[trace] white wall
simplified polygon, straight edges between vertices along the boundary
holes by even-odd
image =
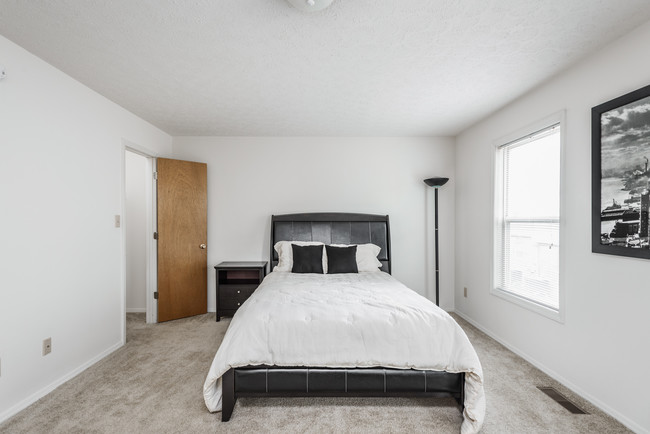
[[[425,239],[433,233],[426,228],[427,217],[431,217],[433,206],[433,190],[425,186],[422,179],[434,176],[446,176],[452,179],[440,193],[441,301],[442,308],[453,309],[454,231],[454,142],[448,138],[313,138],[175,137],[173,145],[173,158],[205,162],[208,166],[208,220],[209,310],[215,310],[214,265],[225,260],[269,260],[270,218],[272,214],[304,212],[353,212],[390,215],[393,261],[393,275],[421,294],[427,293],[427,275],[433,268],[433,257],[427,254],[427,248],[433,249]],[[433,294],[433,280],[429,278],[429,295]]]
[[[650,406],[647,395],[650,379],[644,372],[650,364],[650,278],[650,261],[591,253],[591,158],[590,111],[592,107],[650,83],[650,64],[647,53],[650,42],[650,22],[598,52],[539,88],[462,133],[457,139],[456,160],[456,309],[482,328],[636,430],[650,432]],[[490,294],[491,220],[491,162],[494,140],[562,109],[566,109],[566,181],[563,187],[566,203],[564,215],[565,224],[565,283],[566,319],[563,325]],[[462,289],[466,286],[469,292],[468,298],[463,298]]]
[[[171,151],[171,137],[82,85],[8,40],[0,36],[0,61],[7,70],[7,79],[0,81],[0,219],[2,226],[0,233],[0,422],[91,363],[122,344],[123,300],[122,238],[120,229],[114,228],[114,215],[121,214],[123,138],[162,155]],[[41,357],[41,341],[48,337],[52,337],[52,354]]]
[[[125,199],[126,261],[126,306],[127,312],[146,312],[146,241],[147,215],[146,178],[152,175],[148,172],[147,157],[128,151],[125,154],[125,167],[126,195]]]

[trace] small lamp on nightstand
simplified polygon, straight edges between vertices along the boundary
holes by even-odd
[[[435,189],[435,278],[436,300],[436,305],[440,306],[439,305],[439,260],[438,231],[438,189],[444,185],[448,182],[449,178],[439,177],[433,177],[424,180],[425,184]]]

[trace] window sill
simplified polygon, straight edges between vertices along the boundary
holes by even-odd
[[[563,324],[564,322],[564,313],[561,305],[559,310],[555,310],[547,307],[526,299],[522,298],[498,288],[493,288],[491,291],[492,294],[498,297],[515,304],[528,310],[536,313]]]

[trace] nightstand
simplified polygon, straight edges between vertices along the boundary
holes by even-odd
[[[267,261],[251,262],[245,261],[243,262],[223,262],[214,267],[216,271],[216,321],[220,321],[221,316],[233,316],[239,307],[249,298],[265,277]]]

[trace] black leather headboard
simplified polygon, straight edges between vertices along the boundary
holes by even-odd
[[[271,239],[270,248],[271,270],[278,264],[277,252],[273,248],[278,241],[316,241],[328,244],[357,244],[372,243],[382,248],[378,258],[382,264],[381,271],[391,274],[390,232],[389,217],[385,215],[342,213],[305,213],[299,214],[273,215],[271,225]]]

